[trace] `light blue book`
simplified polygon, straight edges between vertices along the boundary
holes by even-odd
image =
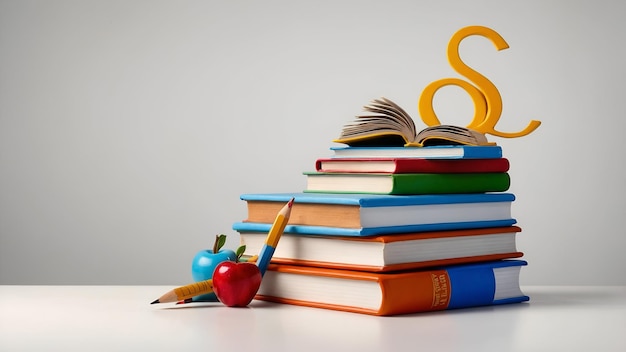
[[[516,197],[512,193],[449,194],[441,195],[394,195],[360,194],[302,193],[268,193],[264,194],[244,194],[240,198],[248,203],[248,219],[233,224],[233,230],[240,232],[268,232],[279,208],[293,197],[295,198],[289,222],[285,229],[286,233],[310,235],[361,236],[400,233],[492,227],[511,226],[517,222],[511,216],[511,206]]]
[[[485,159],[500,158],[503,156],[501,147],[497,145],[483,146],[453,145],[441,145],[439,146],[417,147],[332,147],[330,148],[333,153],[334,158],[418,158],[437,159]]]

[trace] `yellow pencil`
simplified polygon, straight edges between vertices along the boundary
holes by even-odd
[[[264,245],[259,255],[250,257],[247,261],[255,262],[263,276],[274,253],[275,249],[289,219],[294,199],[293,197],[279,212],[269,232]],[[166,293],[151,303],[152,304],[185,301],[185,302],[198,295],[208,294],[213,292],[212,279],[198,282],[176,288]]]
[[[212,280],[209,279],[205,281],[201,281],[176,288],[167,292],[157,299],[150,304],[165,303],[181,301],[187,300],[199,295],[207,294],[213,292]]]
[[[264,274],[269,264],[279,240],[289,220],[294,198],[291,199],[279,212],[269,232],[264,245],[259,254],[256,262],[262,275]]]

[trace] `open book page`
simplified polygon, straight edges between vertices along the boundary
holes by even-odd
[[[450,125],[429,126],[416,135],[415,143],[420,146],[454,144],[477,145],[495,145],[495,143],[490,143],[484,134],[467,128]]]
[[[385,145],[394,146],[402,146],[415,140],[417,131],[412,119],[401,107],[389,100],[383,97],[383,98],[373,100],[369,105],[364,106],[364,111],[370,113],[357,116],[355,120],[345,125],[337,142],[357,146],[381,146]]]
[[[495,145],[489,142],[484,134],[464,127],[447,125],[431,126],[418,133],[413,120],[400,106],[385,97],[373,100],[369,105],[364,106],[364,110],[370,114],[358,115],[354,121],[344,125],[340,137],[333,142],[348,144],[350,146],[405,146],[420,147],[430,145],[460,144],[465,145]]]

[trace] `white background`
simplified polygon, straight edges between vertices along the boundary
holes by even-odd
[[[543,122],[533,134],[518,139],[489,138],[501,145],[511,163],[512,191],[517,197],[512,212],[523,230],[517,243],[529,264],[522,273],[522,285],[624,285],[626,235],[621,224],[625,215],[624,163],[626,28],[621,1],[166,1],[0,1],[0,284],[184,284],[191,281],[190,262],[197,250],[210,247],[216,233],[230,234],[229,247],[236,247],[237,238],[230,225],[245,218],[245,205],[238,195],[250,192],[294,192],[304,189],[303,171],[312,170],[316,158],[330,155],[331,140],[370,100],[384,95],[403,107],[424,127],[417,113],[417,101],[425,85],[442,78],[460,77],[446,62],[446,45],[454,32],[468,25],[484,25],[500,32],[511,48],[498,52],[486,38],[471,37],[461,43],[461,59],[494,82],[503,97],[503,113],[497,128],[508,133],[522,130],[532,118]],[[474,104],[460,88],[450,87],[438,91],[434,106],[443,123],[466,125],[471,119]]]

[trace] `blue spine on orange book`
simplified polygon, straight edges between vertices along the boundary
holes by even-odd
[[[506,268],[518,268],[527,265],[527,262],[523,260],[505,260],[496,262],[471,264],[447,267],[446,270],[450,279],[451,289],[451,295],[448,309],[471,307],[485,305],[512,303],[528,301],[529,297],[522,294],[504,299],[499,299],[496,283],[499,270]]]

